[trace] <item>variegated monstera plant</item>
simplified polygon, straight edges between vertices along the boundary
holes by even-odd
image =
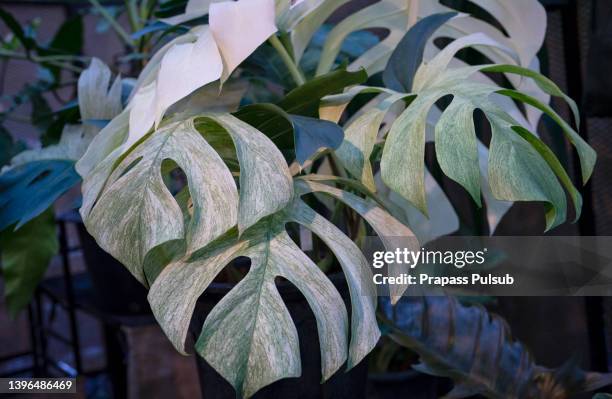
[[[246,398],[273,381],[302,374],[297,331],[274,282],[279,276],[300,289],[316,316],[324,381],[342,367],[353,368],[374,348],[380,336],[376,318],[376,297],[368,263],[356,243],[371,227],[381,238],[416,235],[422,242],[455,229],[457,219],[425,163],[425,143],[432,140],[441,171],[465,189],[479,207],[486,202],[491,232],[512,201],[537,201],[545,204],[547,229],[565,222],[568,197],[579,216],[582,198],[558,159],[535,131],[543,112],[555,121],[579,154],[583,183],[589,179],[596,159],[593,149],[548,104],[551,95],[564,99],[573,112],[575,126],[579,125],[576,105],[554,83],[540,74],[537,56],[545,34],[545,12],[536,0],[472,0],[486,11],[484,20],[452,10],[437,0],[380,0],[345,17],[331,29],[323,23],[348,0],[247,0],[231,1],[189,0],[183,13],[162,18],[156,28],[179,33],[153,55],[136,81],[125,109],[108,110],[113,118],[93,139],[75,166],[83,181],[81,214],[87,228],[101,247],[123,263],[149,291],[148,298],[157,320],[178,351],[184,352],[189,323],[198,297],[234,258],[249,257],[250,270],[207,316],[194,349]],[[324,272],[332,253],[342,269],[352,297],[350,318],[338,292]],[[297,224],[302,237],[314,234],[331,252],[316,264],[287,232]],[[479,110],[490,127],[491,139],[486,146],[476,135],[474,111]],[[98,74],[105,95],[110,81],[103,65],[93,62],[87,73]],[[475,65],[457,55],[466,47],[475,48],[486,61]],[[82,118],[102,119],[106,116],[82,114],[88,101],[101,101],[79,92]],[[388,31],[382,40],[368,31],[374,27]],[[402,294],[402,286],[390,292],[394,303]],[[476,391],[489,395],[494,397],[490,387]]]

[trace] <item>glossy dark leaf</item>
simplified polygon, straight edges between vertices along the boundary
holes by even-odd
[[[13,168],[0,176],[0,191],[2,195],[0,199],[0,231],[16,223],[16,230],[27,222],[39,215],[53,204],[55,200],[79,182],[80,178],[74,169],[74,162],[62,160],[45,160],[30,162]]]
[[[76,16],[65,21],[58,30],[49,44],[47,50],[53,52],[61,54],[68,54],[77,55],[82,52],[83,44],[83,22],[81,16]]]
[[[414,368],[429,374],[452,378],[456,387],[446,396],[454,398],[470,397],[478,394],[490,398],[518,399],[527,397],[544,399],[571,398],[576,392],[592,390],[612,383],[612,375],[584,372],[570,362],[555,371],[536,365],[526,347],[520,342],[513,339],[506,323],[480,306],[463,306],[456,298],[448,296],[405,296],[392,308],[388,302],[383,304],[383,310],[389,319],[393,314],[394,320],[390,325],[390,336],[398,343],[416,352],[420,357],[421,363]]]
[[[83,45],[83,22],[81,16],[76,16],[64,22],[60,27],[48,45],[45,48],[39,47],[37,51],[42,56],[65,55],[78,55],[82,53]],[[53,82],[58,83],[60,79],[61,68],[56,65],[43,62],[40,64],[48,70],[51,75],[49,79]]]
[[[315,118],[289,114],[279,107],[272,104],[256,104],[241,108],[235,115],[268,136],[286,154],[288,150],[292,153],[301,165],[320,148],[338,148],[342,142],[344,135],[342,128],[335,123]],[[291,132],[293,132],[293,140],[291,140]]]
[[[321,148],[326,148],[337,149],[343,141],[344,133],[341,127],[332,122],[315,118],[307,117],[296,115],[291,115],[291,119],[293,123],[296,152],[296,159],[301,165],[318,150]]]
[[[170,0],[162,3],[158,6],[155,15],[158,18],[166,18],[180,14],[184,13],[186,8],[187,0]]]
[[[11,227],[0,232],[0,258],[2,265],[2,274],[5,288],[4,295],[9,312],[13,317],[29,303],[38,284],[42,279],[49,263],[52,258],[58,251],[58,242],[56,234],[54,217],[52,209],[47,210],[27,223],[18,230],[14,232]]]
[[[304,116],[318,117],[318,109],[321,98],[331,94],[339,93],[346,87],[362,83],[367,80],[367,73],[363,70],[352,72],[341,69],[329,73],[315,78],[309,81],[288,93],[285,98],[276,104],[290,114],[296,114]]]
[[[383,80],[386,87],[396,91],[410,93],[412,88],[414,76],[418,68],[422,62],[424,50],[428,40],[435,31],[450,19],[458,14],[455,12],[449,12],[445,13],[433,14],[422,19],[413,26],[405,35],[396,47],[391,56],[383,73]]]

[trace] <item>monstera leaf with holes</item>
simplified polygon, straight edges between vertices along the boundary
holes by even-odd
[[[481,185],[482,155],[488,156],[487,182],[496,198],[509,201],[545,201],[549,229],[566,219],[565,186],[579,214],[581,198],[552,151],[530,131],[543,111],[558,123],[579,152],[585,182],[593,171],[594,153],[572,128],[545,104],[549,95],[565,97],[554,84],[537,73],[535,55],[543,37],[543,26],[509,19],[519,8],[540,22],[542,7],[534,0],[509,3],[498,0],[474,1],[493,16],[487,24],[453,12],[436,1],[383,0],[349,16],[331,31],[323,48],[316,77],[307,80],[299,66],[300,57],[315,31],[346,0],[188,2],[184,13],[167,22],[178,24],[208,14],[209,24],[198,26],[166,43],[143,70],[127,107],[97,135],[75,167],[83,179],[81,216],[99,245],[121,262],[149,290],[148,299],[157,320],[177,350],[186,353],[188,328],[199,296],[234,258],[247,257],[252,263],[246,275],[207,315],[194,349],[235,388],[240,397],[250,397],[261,388],[280,379],[301,375],[298,333],[274,282],[281,276],[300,290],[316,317],[321,353],[321,373],[325,381],[345,364],[350,370],[374,348],[380,335],[376,319],[376,293],[369,267],[353,236],[316,211],[310,201],[361,216],[391,251],[390,237],[413,236],[412,231],[389,214],[385,199],[374,193],[382,183],[427,215],[424,150],[428,124],[434,131],[436,151],[443,172],[465,187],[479,205],[486,188]],[[220,100],[210,93],[225,92],[246,74],[232,73],[262,44],[275,49],[298,87],[286,94],[283,88],[268,86],[283,100],[266,104],[244,102],[240,92],[230,103],[244,105],[232,114],[212,111]],[[350,318],[338,291],[317,265],[292,239],[285,225],[296,223],[319,238],[336,257],[345,277],[351,297]],[[347,67],[334,68],[343,39],[353,31],[377,27],[390,28],[390,34]],[[488,149],[476,139],[473,118],[474,110],[482,111],[492,127],[493,137]],[[464,47],[478,47],[495,65],[469,66],[455,56]],[[342,117],[353,97],[369,93],[376,96],[344,121]],[[381,70],[385,87],[358,86]],[[513,88],[501,88],[488,78],[489,73],[502,73]],[[393,284],[390,303],[397,303],[407,287]],[[432,39],[456,39],[442,49]],[[379,180],[370,161],[380,159]],[[333,177],[319,172],[326,161]],[[388,273],[396,275],[403,271],[395,264]],[[484,390],[485,394],[498,398],[496,389]],[[354,229],[363,237],[365,222]],[[517,101],[530,106],[524,114]],[[450,98],[447,108],[440,102]]]
[[[505,97],[546,113],[559,125],[567,138],[575,147],[580,158],[583,183],[588,180],[593,170],[596,154],[571,126],[546,104],[524,92],[473,79],[475,72],[514,74],[533,81],[545,93],[565,99],[574,113],[577,123],[579,119],[576,105],[550,80],[531,70],[511,65],[492,65],[451,68],[449,64],[457,52],[466,46],[477,44],[497,45],[477,36],[467,36],[451,43],[428,62],[422,62],[413,72],[401,70],[402,61],[407,57],[422,59],[422,53],[415,52],[414,47],[398,47],[391,56],[383,76],[386,88],[355,87],[340,95],[328,97],[320,112],[328,119],[337,120],[351,99],[361,93],[381,93],[382,97],[378,103],[354,118],[346,129],[345,139],[337,153],[349,171],[373,190],[374,180],[369,160],[377,140],[381,122],[392,105],[404,100],[406,109],[394,120],[386,136],[380,162],[380,173],[385,184],[427,215],[424,154],[428,123],[433,126],[436,155],[443,173],[466,189],[477,204],[481,204],[481,170],[479,160],[479,146],[474,127],[473,114],[476,109],[483,112],[491,127],[492,137],[488,153],[488,183],[495,199],[506,201],[540,201],[546,203],[546,229],[557,226],[566,220],[566,198],[562,186],[567,190],[575,208],[575,215],[579,217],[582,204],[581,196],[555,155],[546,144],[513,117],[500,103],[499,98]],[[420,21],[404,38],[403,44],[423,43],[444,20],[444,15],[434,15]],[[452,98],[437,120],[430,122],[428,117],[438,100]]]
[[[102,247],[125,265],[138,280],[149,287],[149,302],[162,328],[178,350],[184,353],[186,335],[197,298],[230,261],[240,256],[251,258],[250,272],[216,306],[208,316],[195,348],[241,395],[248,397],[264,386],[282,378],[299,376],[301,372],[297,331],[275,286],[275,278],[280,276],[290,281],[304,294],[316,317],[321,345],[322,375],[326,380],[345,363],[351,368],[362,360],[373,348],[380,336],[375,315],[376,295],[367,261],[353,241],[339,229],[304,203],[299,197],[310,192],[321,192],[341,201],[361,215],[382,236],[412,236],[412,232],[376,205],[348,192],[307,178],[293,178],[281,153],[268,137],[253,127],[228,114],[211,114],[168,124],[151,133],[118,160],[94,201],[84,200],[95,205],[83,213],[86,227]],[[352,300],[351,326],[342,300],[331,282],[290,238],[285,229],[287,222],[297,222],[321,238],[336,256],[345,274]],[[174,195],[165,184],[162,175],[172,169],[181,169],[187,178],[187,188]],[[239,193],[233,176],[222,157],[239,160]],[[166,266],[159,257],[170,260]],[[395,299],[402,293],[394,292]]]

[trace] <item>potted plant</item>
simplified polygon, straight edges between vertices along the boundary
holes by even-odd
[[[82,179],[81,215],[89,233],[148,290],[148,300],[158,323],[179,352],[193,351],[241,397],[272,397],[305,389],[296,378],[309,375],[323,382],[359,367],[380,339],[376,293],[368,263],[357,244],[367,235],[376,233],[390,247],[389,236],[415,237],[409,222],[416,210],[425,215],[437,213],[428,204],[429,179],[424,162],[425,141],[434,139],[437,160],[443,173],[466,189],[478,206],[484,201],[492,212],[504,213],[499,201],[543,201],[547,230],[566,221],[567,193],[578,215],[581,207],[580,195],[555,155],[536,135],[537,120],[545,112],[559,125],[580,156],[583,183],[591,176],[596,154],[574,129],[546,104],[551,95],[566,100],[578,121],[577,106],[553,82],[538,73],[534,59],[544,34],[545,13],[536,0],[518,3],[475,1],[507,24],[500,29],[449,9],[436,1],[382,0],[350,14],[330,30],[320,27],[345,1],[247,0],[216,2],[190,0],[178,14],[176,1],[161,3],[161,22],[145,27],[146,32],[175,36],[154,53],[136,80],[126,106],[96,134],[74,167]],[[440,316],[428,313],[428,302],[456,311],[457,319],[442,320],[450,328],[477,319],[486,328],[506,339],[505,331],[482,310],[464,310],[453,297],[401,297],[405,287],[395,286],[381,309],[387,317],[393,304],[402,318],[388,321],[399,341],[420,355],[421,371],[447,376],[455,380],[454,398],[479,393],[489,397],[555,397],[608,384],[611,376],[530,367],[511,390],[499,382],[499,371],[525,364],[498,364],[486,378],[467,378],[463,365],[468,352],[436,347],[436,342],[413,334],[418,321]],[[302,306],[311,309],[311,332],[318,335],[319,348],[300,346],[300,333],[290,296],[299,294]],[[388,35],[361,52],[343,47],[353,32],[378,27],[390,30]],[[493,133],[487,147],[475,135],[473,111],[482,111]],[[458,55],[466,47],[477,47],[491,62],[467,66]],[[219,275],[237,273],[236,283],[219,290]],[[41,190],[52,184],[48,175],[30,180]],[[327,387],[302,392],[308,397],[325,397]],[[525,351],[504,338],[498,348]],[[319,364],[300,362],[314,351]],[[333,397],[355,397],[354,392],[334,392]],[[15,220],[25,222],[36,212],[31,211]],[[202,384],[220,385],[219,379],[207,379]],[[219,301],[208,307],[205,303],[216,294]],[[351,385],[364,378],[355,372]],[[341,280],[328,275],[341,270]],[[188,338],[195,328],[193,349]],[[444,48],[438,39],[452,39]]]

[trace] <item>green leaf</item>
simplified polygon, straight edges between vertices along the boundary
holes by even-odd
[[[520,101],[524,103],[532,106],[540,110],[552,118],[554,122],[559,125],[567,138],[575,147],[579,156],[581,167],[583,184],[586,184],[592,174],[597,156],[595,152],[574,129],[557,114],[551,107],[524,93],[519,92],[515,90],[503,89],[496,92],[498,93]],[[576,109],[576,119],[579,124],[579,116]],[[573,100],[569,100],[573,103]]]
[[[538,138],[522,127],[514,127],[514,130],[524,139],[530,143],[535,150],[539,152],[543,159],[544,159],[568,192],[574,204],[575,210],[575,217],[574,222],[576,222],[580,217],[582,205],[582,196],[574,186],[570,178],[560,162],[551,149]]]
[[[58,251],[59,246],[56,234],[54,216],[51,208],[32,219],[16,231],[9,228],[0,233],[0,258],[2,265],[2,274],[5,285],[5,296],[8,309],[11,316],[15,317],[18,312],[27,306],[31,299],[38,284],[42,279],[52,258]]]
[[[158,276],[151,288],[149,298],[154,314],[177,349],[183,351],[189,321],[198,296],[221,270],[233,259],[239,256],[248,256],[251,260],[251,268],[246,277],[219,302],[208,316],[196,344],[196,350],[236,389],[240,396],[249,397],[262,387],[282,378],[299,376],[301,371],[297,331],[275,286],[274,280],[277,275],[286,278],[303,293],[315,314],[321,342],[322,372],[324,380],[328,378],[346,361],[348,318],[341,297],[327,278],[287,235],[282,224],[271,220],[264,220],[240,238],[235,235],[213,244],[190,260],[171,263]]]
[[[295,155],[298,162],[302,164],[321,148],[328,148],[335,149],[339,147],[344,135],[342,128],[335,123],[315,118],[289,114],[279,107],[272,104],[253,104],[242,108],[234,115],[264,133],[282,150],[288,150]],[[293,131],[293,140],[288,139]]]
[[[47,50],[60,54],[69,54],[78,55],[82,53],[83,43],[83,22],[81,16],[75,16],[65,21],[60,27],[49,44]]]
[[[413,79],[419,66],[421,65],[426,44],[433,33],[441,26],[449,20],[458,14],[454,12],[449,12],[430,15],[422,19],[410,28],[393,51],[383,73],[383,79],[386,87],[401,92],[411,92]]]
[[[321,148],[337,149],[342,142],[344,134],[342,128],[333,122],[307,117],[296,115],[290,115],[291,121],[293,122],[296,157],[297,161],[302,165],[314,154]]]
[[[542,91],[553,96],[559,97],[565,100],[571,109],[577,126],[580,126],[580,117],[578,108],[574,100],[561,91],[561,89],[551,80],[537,72],[530,69],[514,65],[493,65],[482,68],[480,72],[494,72],[509,73],[531,78]]]
[[[612,375],[586,372],[569,363],[555,371],[536,365],[526,347],[521,342],[513,340],[506,324],[501,318],[488,312],[483,306],[463,306],[456,298],[449,296],[405,296],[392,308],[388,302],[383,302],[383,309],[388,319],[385,324],[391,328],[390,336],[394,341],[419,354],[421,363],[413,367],[423,373],[451,378],[456,386],[444,397],[451,398],[464,398],[479,395],[489,398],[517,399],[531,397],[543,399],[568,398],[579,392],[593,390],[612,383]]]
[[[313,79],[291,91],[277,105],[290,114],[296,114],[304,116],[318,117],[318,111],[320,100],[324,97],[328,95],[340,92],[346,87],[362,83],[367,79],[367,75],[365,71],[361,70],[354,72],[349,72],[345,70],[338,70]]]
[[[74,162],[63,160],[43,160],[26,163],[17,166],[0,175],[0,191],[2,195],[0,199],[0,231],[17,222],[16,230],[26,223],[42,213],[59,197],[78,183],[79,178],[74,169]]]

